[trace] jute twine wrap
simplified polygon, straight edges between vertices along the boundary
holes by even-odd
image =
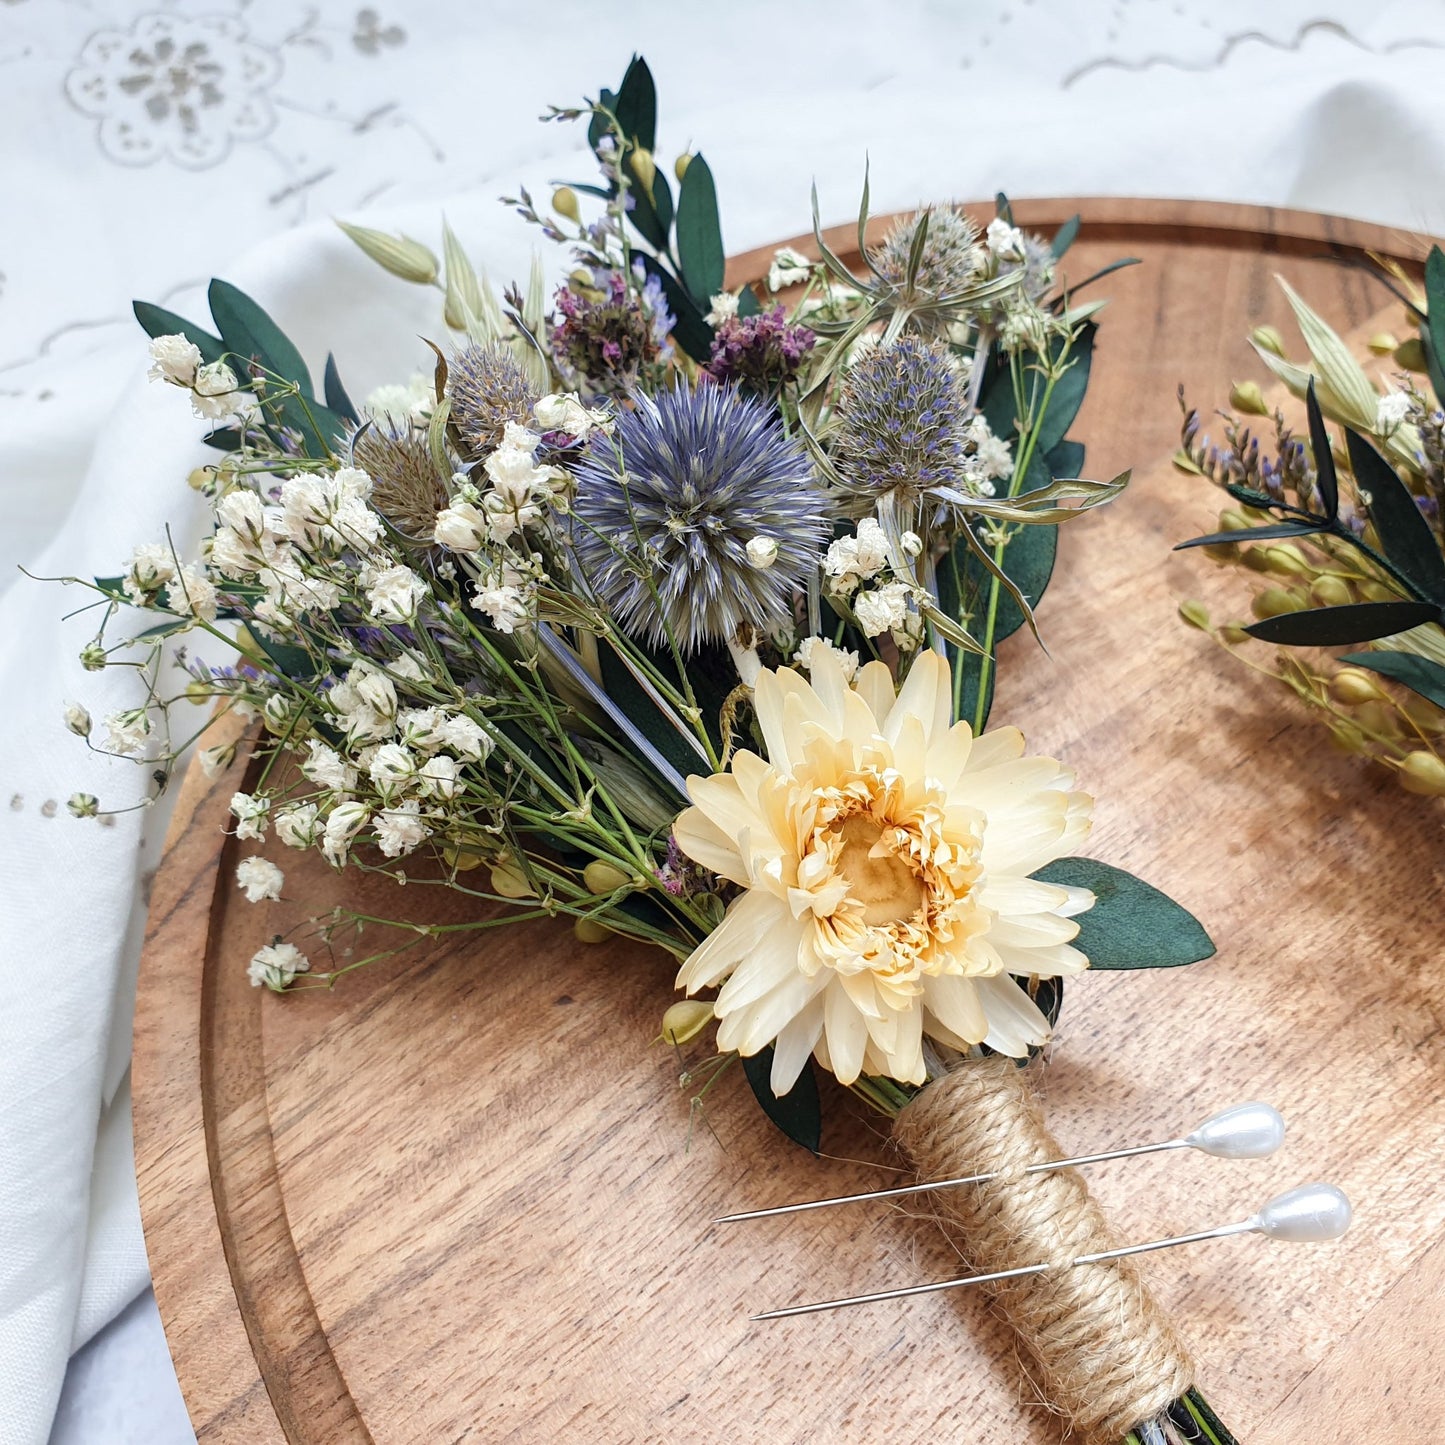
[[[921,1091],[897,1118],[893,1132],[924,1180],[1000,1170],[998,1181],[925,1195],[953,1243],[978,1272],[994,1272],[1106,1250],[1117,1244],[1080,1174],[1073,1169],[1024,1175],[1027,1164],[1065,1157],[1044,1125],[1042,1111],[1023,1070],[1006,1058],[971,1059]],[[1157,1414],[1193,1384],[1193,1364],[1178,1335],[1147,1291],[1130,1259],[999,1282],[986,1287],[1037,1360],[1044,1396],[1091,1445],[1114,1445],[1130,1430]]]

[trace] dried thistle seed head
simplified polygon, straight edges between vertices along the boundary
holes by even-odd
[[[387,418],[370,422],[355,433],[352,442],[353,463],[372,477],[371,503],[405,536],[430,540],[438,513],[448,505],[447,479],[439,476],[424,432],[419,428]]]
[[[851,491],[871,501],[877,495],[894,491],[916,498],[936,486],[977,492],[966,465],[967,428],[970,417],[966,380],[945,345],[906,335],[886,347],[872,347],[849,370],[840,389],[832,452],[840,478]]]
[[[987,255],[980,243],[980,229],[964,212],[950,205],[921,211],[896,221],[871,259],[876,270],[890,285],[902,290],[906,281],[910,256],[919,227],[927,216],[927,231],[914,284],[915,290],[933,298],[957,294],[977,280]]]
[[[480,459],[500,444],[508,422],[527,426],[539,394],[529,380],[525,368],[509,348],[491,343],[472,343],[454,353],[449,364],[446,393],[451,405],[450,417],[473,459]]]

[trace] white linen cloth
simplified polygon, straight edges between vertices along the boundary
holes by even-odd
[[[726,244],[735,251],[806,229],[808,183],[817,176],[826,221],[851,219],[868,154],[875,209],[993,194],[1189,195],[1319,208],[1437,232],[1445,230],[1445,114],[1437,95],[1445,26],[1438,4],[1220,0],[1008,0],[953,6],[898,0],[687,7],[663,0],[590,7],[386,1],[382,10],[325,0],[304,12],[283,0],[137,4],[127,0],[2,0],[0,17],[0,485],[0,580],[22,561],[42,575],[114,573],[133,545],[173,534],[190,546],[202,521],[185,477],[206,455],[182,396],[140,380],[145,348],[127,301],[140,295],[204,322],[203,280],[219,273],[256,296],[300,343],[316,371],[331,348],[354,395],[428,365],[415,334],[440,334],[434,297],[375,271],[324,218],[335,213],[436,241],[441,208],[498,281],[525,274],[534,234],[492,198],[523,183],[544,201],[555,178],[590,179],[577,128],[534,124],[543,108],[618,82],[632,48],[646,53],[659,83],[663,163],[691,142],[705,151],[718,179]],[[129,1137],[129,1029],[146,878],[157,862],[163,809],[126,813],[107,828],[65,816],[65,797],[85,789],[114,809],[144,796],[145,770],[92,755],[59,727],[63,704],[81,700],[96,718],[134,701],[134,678],[79,669],[90,615],[61,622],[79,592],[19,579],[0,600],[0,1311],[0,1445],[37,1445],[49,1436],[69,1357],[146,1287]],[[55,1440],[160,1445],[188,1438],[150,1316],[129,1310],[123,1339],[76,1372]]]

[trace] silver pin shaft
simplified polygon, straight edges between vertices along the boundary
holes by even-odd
[[[905,1197],[955,1187],[988,1182],[1000,1177],[995,1171],[834,1197],[726,1215],[717,1219],[715,1223],[731,1223],[789,1214],[865,1201]],[[1191,1146],[1185,1138],[1167,1141],[1037,1163],[1027,1167],[1023,1173],[1032,1174],[1131,1157]]]
[[[753,1321],[779,1319],[863,1304],[902,1299],[968,1286],[1031,1276],[1054,1270],[1104,1262],[1175,1246],[1196,1243],[1259,1230],[1258,1216],[1252,1219],[1207,1230],[1081,1256],[1066,1262],[1046,1263],[833,1300],[778,1309],[752,1316]]]

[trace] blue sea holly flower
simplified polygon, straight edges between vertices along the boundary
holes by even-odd
[[[576,563],[587,583],[629,634],[660,645],[668,636],[689,653],[705,643],[729,643],[751,628],[767,630],[791,618],[793,599],[815,571],[831,527],[831,508],[802,447],[787,436],[772,406],[731,386],[704,382],[693,388],[682,384],[653,398],[636,394],[633,408],[620,413],[613,436],[595,436],[576,471],[572,535]],[[761,537],[777,546],[752,546]]]

